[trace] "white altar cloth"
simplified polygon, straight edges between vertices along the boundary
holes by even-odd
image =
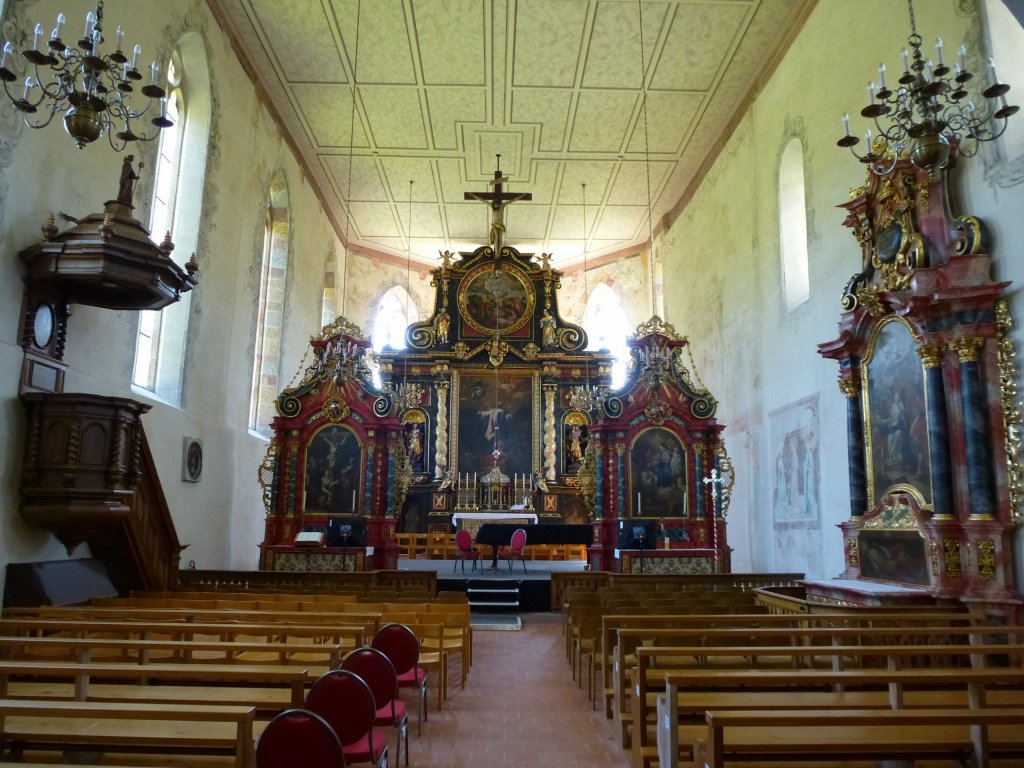
[[[452,524],[457,526],[460,521],[477,521],[481,523],[488,522],[521,522],[528,521],[534,524],[538,523],[538,516],[534,513],[522,511],[508,511],[504,512],[455,512],[452,516]]]

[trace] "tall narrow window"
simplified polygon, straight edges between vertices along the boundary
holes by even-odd
[[[602,283],[596,286],[587,301],[584,316],[584,326],[588,336],[588,349],[595,350],[605,349],[615,355],[615,362],[612,369],[612,388],[617,389],[625,383],[626,369],[629,355],[626,341],[627,333],[624,313],[619,295],[608,284]]]
[[[809,298],[809,271],[803,153],[800,138],[792,138],[785,147],[780,161],[778,190],[779,202],[780,245],[782,269],[783,292],[787,311],[792,310]]]
[[[274,403],[280,388],[280,370],[281,342],[285,311],[285,295],[289,248],[289,212],[287,187],[282,176],[270,184],[262,247],[260,290],[258,307],[252,390],[250,402],[249,429],[270,438],[270,425],[275,413]]]
[[[417,320],[417,310],[411,297],[403,286],[393,286],[379,299],[373,321],[371,338],[374,351],[379,351],[388,346],[394,349],[405,349],[405,331],[408,325]]]
[[[167,99],[167,113],[175,125],[162,131],[154,171],[154,192],[149,223],[152,239],[160,243],[168,233],[175,244],[172,256],[179,265],[184,265],[197,249],[211,114],[211,105],[208,67],[201,37],[190,32],[180,40],[172,55],[168,68],[169,93]],[[133,387],[173,405],[181,405],[191,292],[186,293],[179,301],[160,311],[140,311],[132,381]]]

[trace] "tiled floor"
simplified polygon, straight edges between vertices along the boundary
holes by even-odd
[[[628,755],[617,746],[610,724],[600,711],[593,711],[585,690],[578,689],[565,658],[561,615],[545,613],[523,614],[523,631],[474,631],[474,662],[464,691],[455,682],[442,712],[431,710],[421,738],[412,737],[410,748],[411,766],[418,768],[501,768],[505,766],[540,766],[629,768]],[[453,682],[458,675],[452,670]]]

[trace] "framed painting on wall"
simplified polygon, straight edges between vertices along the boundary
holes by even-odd
[[[354,514],[358,511],[359,479],[361,475],[362,451],[358,438],[353,431],[343,425],[329,425],[316,432],[306,447],[304,495],[303,511],[307,513]]]
[[[818,394],[800,400],[769,413],[773,466],[773,478],[772,499],[773,519],[776,524],[795,524],[816,528],[820,523],[820,474],[819,413]]]
[[[677,517],[686,515],[687,503],[687,463],[685,447],[677,435],[666,428],[652,427],[641,432],[635,439],[629,450],[629,474],[633,517]]]
[[[873,507],[887,494],[894,491],[910,492],[923,507],[931,508],[931,473],[927,425],[924,371],[917,353],[918,345],[908,325],[897,317],[882,322],[876,329],[862,365],[863,398],[869,507]]]
[[[456,457],[455,471],[482,475],[494,468],[494,452],[498,453],[498,466],[507,476],[529,474],[540,465],[539,446],[540,425],[539,372],[525,369],[496,369],[481,367],[453,371],[453,399],[452,432],[456,442],[451,453]]]

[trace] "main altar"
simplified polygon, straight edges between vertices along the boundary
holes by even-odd
[[[505,192],[505,178],[496,170],[490,191],[465,196],[490,205],[492,218],[488,244],[471,252],[443,253],[431,275],[435,296],[430,316],[406,328],[404,350],[386,348],[375,356],[360,329],[341,317],[312,337],[301,383],[280,393],[270,446],[260,471],[267,516],[260,566],[269,570],[293,557],[298,533],[323,533],[320,562],[328,569],[333,549],[342,563],[348,547],[367,547],[366,568],[396,567],[395,535],[479,525],[481,515],[513,516],[532,525],[590,524],[595,531],[590,560],[595,568],[613,570],[621,553],[659,549],[669,572],[722,572],[729,568],[726,520],[733,475],[715,413],[718,404],[696,375],[686,339],[657,316],[639,326],[629,342],[630,358],[625,386],[611,390],[612,354],[588,349],[586,330],[562,317],[559,304],[562,273],[552,266],[550,254],[526,254],[505,243],[504,208],[527,195]]]

